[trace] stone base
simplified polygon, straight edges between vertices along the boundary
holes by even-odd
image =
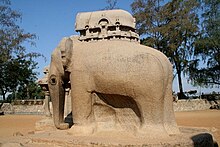
[[[214,142],[211,134],[207,133],[202,133],[191,135],[187,133],[183,133],[180,135],[172,136],[171,135],[169,139],[163,140],[165,139],[156,138],[149,140],[146,138],[141,138],[143,139],[137,138],[126,138],[125,136],[121,136],[121,139],[117,134],[110,136],[106,134],[109,137],[106,137],[104,133],[100,136],[73,136],[69,134],[65,131],[57,131],[55,132],[51,132],[40,134],[35,134],[35,135],[31,137],[31,142],[34,144],[44,144],[56,146],[78,146],[99,147],[106,146],[104,147],[133,146],[140,146],[161,147],[171,147],[175,146],[182,147],[196,147],[194,146],[203,147],[214,147]]]
[[[124,147],[131,146],[144,147],[142,146],[151,147],[174,147],[172,146],[181,147],[213,147],[218,146],[216,142],[213,141],[213,137],[206,128],[179,127],[181,133],[177,135],[171,135],[168,137],[160,137],[160,133],[158,136],[152,137],[152,133],[151,135],[150,131],[148,136],[140,137],[136,137],[126,132],[113,132],[111,131],[99,132],[89,136],[83,136],[78,134],[74,134],[69,130],[58,130],[54,127],[53,123],[52,118],[46,118],[36,123],[35,127],[36,131],[34,134],[30,134],[27,136],[17,136],[5,141],[0,140],[0,146],[6,146],[10,145],[15,146],[34,146],[32,147],[45,146],[49,147],[55,146],[76,147],[74,146],[81,147],[119,147],[117,146]]]
[[[180,127],[181,134],[177,135],[172,135],[165,139],[161,138],[147,138],[149,137],[141,138],[137,138],[125,135],[118,133],[118,134],[107,132],[102,132],[98,134],[90,136],[75,136],[71,134],[66,130],[59,130],[40,132],[31,135],[25,136],[14,137],[13,142],[1,142],[1,145],[7,145],[13,143],[17,145],[26,146],[48,146],[48,147],[52,146],[79,147],[104,147],[102,146],[109,147],[116,147],[121,146],[119,147],[135,146],[140,147],[144,146],[151,147],[171,147],[175,146],[182,147],[213,147],[218,145],[214,142],[212,136],[206,129],[196,128],[192,128]],[[149,135],[150,137],[150,132]]]

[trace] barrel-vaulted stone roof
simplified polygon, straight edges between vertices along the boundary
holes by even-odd
[[[137,42],[139,41],[139,36],[136,32],[135,24],[136,26],[135,20],[129,12],[122,10],[119,9],[115,10],[106,10],[102,11],[86,12],[78,13],[76,17],[75,30],[80,33],[79,41],[91,41],[95,40],[96,41],[105,39],[109,40],[116,39],[132,41]]]
[[[118,9],[119,10],[106,10],[102,11],[86,12],[78,13],[76,17],[75,30],[78,31],[83,30],[88,27],[91,28],[100,28],[100,24],[99,24],[101,20],[107,20],[109,26],[114,26],[118,25],[130,27],[134,29],[135,29],[135,20],[132,16],[131,14],[126,11]]]

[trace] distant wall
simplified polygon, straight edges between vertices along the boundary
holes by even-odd
[[[43,105],[44,101],[44,99],[32,99],[30,100],[15,100],[11,103],[14,105]]]
[[[1,106],[1,111],[4,111],[5,114],[35,114],[39,115],[44,114],[44,106],[42,105],[15,105],[8,103],[4,103],[2,107]]]
[[[39,115],[45,114],[44,110],[44,106],[43,104],[39,105],[25,105],[25,103],[23,104],[17,105],[8,103],[4,103],[2,107],[1,108],[2,112],[3,110],[5,114],[41,114]],[[214,103],[214,101],[209,101],[202,99],[194,99],[190,100],[178,100],[178,101],[173,103],[174,109],[174,111],[187,111],[202,110],[206,110],[210,108]],[[50,102],[50,109],[52,109],[52,105]],[[220,104],[220,100],[216,101]],[[70,109],[72,108],[67,108]],[[72,110],[67,110],[70,111]]]
[[[213,101],[208,101],[205,99],[193,99],[189,100],[178,100],[178,101],[173,103],[174,109],[174,111],[186,111],[201,110],[206,110],[210,108],[215,102]],[[219,103],[220,103],[219,99],[218,101],[215,101]]]

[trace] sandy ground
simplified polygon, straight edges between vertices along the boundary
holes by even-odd
[[[33,132],[34,130],[35,122],[44,118],[44,116],[38,115],[4,115],[0,116],[0,138],[5,138],[13,136],[15,136],[16,133],[20,133],[20,135],[26,135]]]
[[[201,127],[208,128],[213,134],[215,139],[218,143],[220,146],[220,110],[206,110],[204,111],[200,111],[182,112],[177,112],[175,113],[177,124],[181,126],[199,127]]]
[[[220,111],[218,110],[208,110],[204,111],[200,111],[182,112],[177,112],[175,113],[177,122],[178,125],[182,126],[199,127],[203,127],[207,128],[212,131],[215,138],[219,145],[220,143]],[[3,115],[5,116],[0,116],[0,138],[5,138],[10,137],[16,134],[26,135],[29,134],[33,133],[35,124],[35,122],[44,118],[44,116],[36,115]]]

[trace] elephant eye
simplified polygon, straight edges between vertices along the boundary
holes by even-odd
[[[56,77],[55,75],[51,75],[49,82],[51,85],[56,85],[57,82]]]

